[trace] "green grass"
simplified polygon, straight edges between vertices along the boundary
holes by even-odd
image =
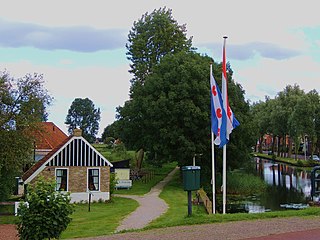
[[[0,224],[15,224],[17,220],[17,216],[16,218],[14,215],[0,215]]]
[[[119,160],[129,159],[133,160],[135,157],[135,151],[129,151],[121,152],[111,151],[113,150],[109,148],[108,149],[106,144],[92,144],[93,147],[107,159],[112,162],[121,161]]]
[[[63,231],[62,237],[63,239],[70,238],[89,237],[96,236],[109,235],[113,233],[116,229],[120,221],[137,208],[139,204],[135,200],[123,198],[113,197],[111,203],[92,203],[90,208],[90,212],[88,212],[88,204],[76,204],[75,211],[72,216],[73,219],[64,233]]]

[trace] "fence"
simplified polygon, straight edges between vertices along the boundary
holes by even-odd
[[[204,190],[201,187],[201,189],[197,191],[197,193],[204,205],[208,214],[212,214],[212,203],[211,201]]]

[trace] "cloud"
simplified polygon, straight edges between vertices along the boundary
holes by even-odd
[[[246,93],[246,98],[252,101],[264,100],[265,95],[273,98],[287,86],[296,84],[307,93],[315,88],[318,92],[320,88],[319,73],[320,63],[313,61],[312,57],[308,56],[298,56],[287,60],[281,60],[264,58],[259,61],[251,60],[246,62],[246,64],[240,64],[240,61],[235,61],[232,65],[234,72],[234,79],[242,85]]]
[[[285,48],[272,43],[256,42],[251,42],[244,44],[234,44],[228,45],[227,55],[229,59],[242,60],[247,60],[253,58],[258,53],[261,57],[280,60],[287,59],[298,56],[302,53],[294,49]],[[199,46],[208,48],[213,50],[213,52],[222,52],[221,47],[222,49],[221,43],[209,43],[205,44],[199,44]]]
[[[40,49],[51,50],[63,49],[80,52],[93,52],[101,50],[110,50],[118,48],[122,48],[125,46],[127,30],[118,29],[96,29],[92,27],[81,26],[61,27],[48,27],[35,24],[15,22],[6,21],[0,19],[0,35],[2,36],[0,39],[0,46],[5,47],[32,47]]]

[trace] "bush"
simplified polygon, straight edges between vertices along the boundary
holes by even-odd
[[[20,238],[21,239],[33,239],[38,240],[48,238],[59,238],[61,234],[67,227],[71,220],[70,216],[73,211],[73,206],[70,202],[70,197],[68,193],[66,194],[55,191],[55,181],[46,181],[40,177],[34,186],[28,186],[28,193],[26,197],[26,203],[21,202],[18,211],[18,221],[17,226]]]

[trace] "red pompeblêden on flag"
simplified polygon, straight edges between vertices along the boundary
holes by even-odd
[[[226,64],[226,37],[224,37],[223,54],[222,73],[222,90],[223,106],[225,110],[227,116],[226,127],[226,136],[227,140],[229,140],[229,136],[234,128],[235,128],[240,125],[240,124],[236,118],[235,117],[229,105],[228,96],[228,85],[227,81]]]

